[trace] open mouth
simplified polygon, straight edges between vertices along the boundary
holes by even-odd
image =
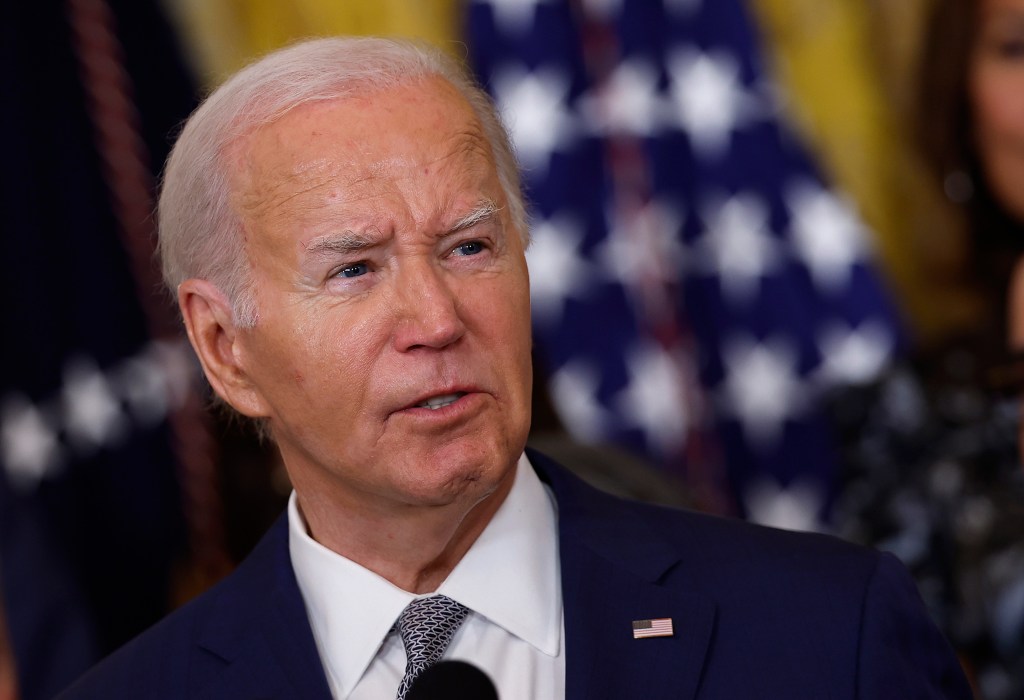
[[[467,394],[464,392],[457,392],[451,394],[441,395],[429,398],[415,405],[418,408],[427,408],[432,410],[436,410],[452,404]]]

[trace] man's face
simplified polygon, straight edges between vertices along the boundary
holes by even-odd
[[[440,505],[461,496],[484,497],[509,475],[524,446],[528,429],[531,379],[528,278],[521,235],[512,226],[489,146],[468,104],[444,81],[432,79],[360,96],[303,106],[243,140],[233,151],[233,205],[242,216],[246,249],[253,271],[259,317],[255,327],[238,331],[237,351],[297,489],[305,484],[342,503]]]

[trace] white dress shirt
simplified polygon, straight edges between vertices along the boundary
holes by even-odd
[[[484,670],[496,685],[501,700],[560,700],[564,698],[565,664],[556,503],[523,454],[519,461],[512,489],[488,525],[438,590],[471,610],[443,657],[467,661]],[[288,505],[290,556],[332,695],[337,700],[377,700],[394,698],[405,669],[405,652],[400,636],[389,633],[402,609],[417,596],[397,587],[371,571],[315,542],[309,535],[293,492]]]

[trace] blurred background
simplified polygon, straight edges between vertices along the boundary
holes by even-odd
[[[3,8],[2,213],[0,300],[5,332],[0,354],[0,700],[48,698],[109,652],[229,572],[282,509],[290,487],[275,452],[231,417],[209,410],[209,395],[154,265],[154,200],[160,169],[180,125],[206,92],[254,57],[303,37],[353,33],[415,37],[437,44],[468,64],[498,103],[513,135],[532,212],[531,274],[537,372],[533,442],[593,481],[621,493],[793,529],[825,531],[896,553],[910,568],[935,619],[955,645],[981,699],[1024,698],[1024,486],[1017,453],[1016,359],[1009,290],[1024,234],[1024,165],[999,165],[1000,154],[1024,151],[1024,63],[1024,3],[1019,0],[202,0],[39,0]]]

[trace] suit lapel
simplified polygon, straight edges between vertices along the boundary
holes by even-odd
[[[664,585],[665,576],[682,564],[678,553],[623,503],[591,489],[541,455],[531,452],[529,458],[544,480],[552,487],[559,505],[560,554],[566,636],[566,699],[571,700],[595,697],[630,697],[688,699],[695,697],[713,631],[716,605],[701,593],[676,585]],[[633,639],[632,620],[668,617],[673,620],[673,637]]]
[[[237,572],[234,578],[241,583],[210,606],[214,611],[204,623],[199,636],[199,653],[219,658],[224,665],[203,687],[201,698],[258,698],[262,700],[297,698],[330,700],[331,696],[289,557],[286,518],[282,516],[243,565],[247,570]]]

